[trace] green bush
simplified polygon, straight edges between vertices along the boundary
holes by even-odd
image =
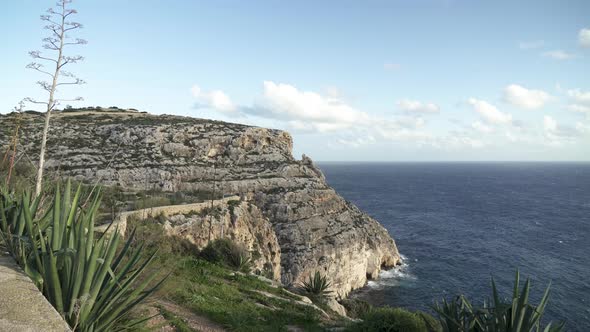
[[[217,239],[211,242],[201,251],[200,256],[207,261],[225,266],[235,270],[247,273],[251,271],[252,266],[249,252],[242,246],[228,239]]]
[[[357,319],[361,319],[373,309],[372,305],[365,301],[357,299],[344,299],[339,302],[345,307],[346,311],[348,317]]]
[[[411,312],[401,308],[381,307],[370,310],[362,317],[363,321],[355,324],[348,329],[348,331],[355,332],[423,332],[438,331],[439,329],[435,322],[436,320],[426,313],[420,312]]]

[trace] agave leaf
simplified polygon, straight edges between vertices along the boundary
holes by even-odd
[[[131,243],[132,243],[135,236],[136,230],[136,228],[134,228],[129,235],[125,244],[118,256],[114,261],[112,266],[113,270],[116,270],[123,258],[126,254],[130,247]],[[113,232],[118,233],[118,227],[117,226]]]
[[[156,279],[158,275],[154,274],[148,278],[140,285],[130,293],[126,300],[120,303],[103,319],[104,323],[98,326],[98,329],[108,330],[117,319],[122,316],[126,313],[132,308],[154,292],[167,279],[163,278],[153,287],[144,293],[144,289]]]
[[[57,264],[56,259],[52,251],[48,248],[47,252],[47,256],[49,260],[48,264],[48,282],[47,287],[49,292],[53,300],[52,304],[54,304],[56,309],[59,313],[63,315],[63,306],[62,289],[58,274],[57,268]]]
[[[84,245],[82,236],[77,236],[76,247],[75,251],[76,253],[74,260],[72,274],[72,280],[68,295],[68,314],[70,315],[74,314],[73,310],[81,289],[84,273],[86,269],[86,246]],[[84,227],[80,223],[79,228]],[[75,230],[75,226],[71,228]]]
[[[546,305],[547,305],[550,293],[551,286],[551,282],[550,281],[539,304],[535,313],[538,317],[537,319],[540,320],[543,312],[544,312]]]
[[[58,183],[56,190],[54,198],[53,209],[52,229],[51,246],[51,250],[55,251],[58,250],[60,243],[61,245],[60,237],[62,233],[62,230],[60,226],[61,214],[61,200],[60,187]]]
[[[8,221],[6,215],[4,201],[4,199],[0,199],[0,232],[7,232],[8,226]]]
[[[530,280],[531,279],[527,278],[525,285],[522,290],[522,291],[517,303],[517,310],[516,310],[518,315],[516,319],[516,331],[521,331],[523,327],[523,324],[525,320],[526,312],[528,308],[528,297],[530,289]]]
[[[94,303],[103,284],[103,281],[107,273],[116,251],[118,243],[118,234],[115,234],[111,240],[108,244],[108,249],[103,261],[93,282],[93,286],[90,292],[89,302]],[[81,315],[86,316],[90,310],[90,306],[87,306],[86,311],[82,311]]]
[[[41,288],[43,283],[43,278],[39,272],[29,264],[25,263],[24,269],[26,274],[28,275],[38,288]]]
[[[68,226],[67,221],[72,204],[71,197],[71,182],[69,178],[66,182],[66,185],[64,189],[64,196],[62,202],[61,209],[61,213],[60,224],[64,226],[64,229]]]

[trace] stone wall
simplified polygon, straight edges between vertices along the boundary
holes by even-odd
[[[29,278],[15,262],[12,257],[5,252],[3,248],[0,248],[0,331],[56,332],[71,331],[67,324],[49,302],[45,298]]]

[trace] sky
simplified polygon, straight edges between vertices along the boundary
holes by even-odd
[[[304,153],[318,161],[590,161],[590,1],[475,1],[432,0],[402,1],[288,1],[76,0],[70,5],[79,12],[71,19],[85,25],[69,37],[87,39],[88,45],[68,46],[65,54],[85,56],[85,61],[64,68],[88,82],[81,86],[68,86],[58,90],[58,98],[84,97],[84,101],[60,105],[134,108],[156,114],[171,114],[214,119],[286,130],[293,135],[295,157]],[[0,113],[9,113],[23,97],[48,98],[35,82],[42,79],[42,74],[24,67],[32,61],[27,52],[41,49],[41,39],[48,35],[39,16],[55,3],[51,0],[5,1],[0,17],[3,40],[0,68]],[[29,103],[25,108],[43,110]]]

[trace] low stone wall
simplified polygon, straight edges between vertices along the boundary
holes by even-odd
[[[71,331],[67,324],[58,313],[37,288],[30,279],[8,254],[2,249],[0,249],[0,331],[7,331],[54,332]]]
[[[95,228],[95,231],[101,232],[118,230],[121,235],[125,235],[127,227],[127,221],[129,217],[136,216],[143,219],[160,215],[168,216],[178,214],[188,213],[192,211],[198,212],[206,208],[213,206],[226,205],[228,201],[236,200],[240,200],[240,196],[235,195],[218,200],[208,201],[199,203],[175,205],[163,206],[123,212],[118,214],[110,227],[109,224],[99,226]]]

